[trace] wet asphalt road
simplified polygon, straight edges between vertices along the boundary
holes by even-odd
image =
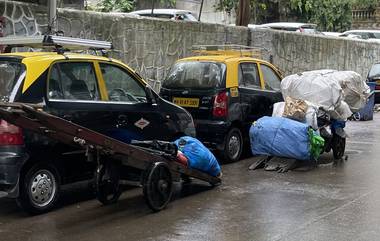
[[[328,162],[333,158],[331,154],[324,155],[322,161],[326,163],[311,171],[293,171],[286,173],[267,172],[262,169],[248,172],[248,166],[253,162],[254,158],[223,166],[223,184],[213,189],[201,182],[194,182],[189,189],[182,192],[177,184],[174,199],[165,210],[158,213],[152,213],[144,202],[141,189],[137,188],[125,192],[117,204],[110,206],[103,206],[95,200],[85,184],[66,188],[63,194],[62,207],[50,213],[38,216],[29,216],[18,209],[12,200],[0,200],[0,241],[21,241],[67,240],[88,241],[141,240],[215,240],[221,241],[252,240],[290,241],[295,240],[356,240],[380,240],[380,159],[378,155],[380,151],[380,113],[375,115],[375,120],[367,122],[351,122],[346,129],[350,136],[347,145],[348,160],[335,166]]]

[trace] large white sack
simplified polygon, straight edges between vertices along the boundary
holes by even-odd
[[[365,105],[370,92],[369,88],[360,75],[355,72],[351,71],[321,70],[315,70],[288,76],[282,79],[281,88],[284,99],[288,96],[311,102],[313,104],[324,109],[334,118],[344,120],[348,118],[352,113],[351,111],[357,112]]]
[[[348,105],[353,112],[357,112],[364,107],[370,94],[370,89],[363,78],[358,73],[351,71],[334,71],[331,76],[332,80],[338,81],[340,85],[343,90],[344,96],[344,100]]]
[[[281,89],[284,99],[289,96],[293,98],[304,100],[312,103],[312,104],[322,108],[327,111],[334,111],[343,99],[343,91],[339,83],[335,81],[331,81],[325,76],[331,72],[331,70],[321,70],[319,71],[312,71],[300,73],[288,76],[284,78],[281,82]]]
[[[351,110],[349,106],[345,101],[341,101],[340,105],[338,105],[334,111],[329,111],[330,117],[333,119],[340,120],[344,120],[344,121],[351,116],[352,116],[353,112]]]
[[[308,103],[308,108],[306,112],[305,119],[306,123],[310,126],[315,130],[319,129],[318,128],[317,118],[318,116],[318,107],[317,107],[306,101],[307,105]]]

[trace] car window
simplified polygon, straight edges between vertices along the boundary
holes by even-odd
[[[64,63],[57,63],[52,66],[50,73],[48,84],[48,97],[51,99],[58,99],[81,100],[100,100],[96,76],[94,71],[94,67],[92,63],[88,62],[66,62]]]
[[[266,65],[260,64],[265,84],[265,88],[271,90],[280,90],[281,83],[281,79],[279,77],[273,70],[273,69]]]
[[[149,17],[163,18],[168,19],[174,18],[174,15],[170,14],[160,14],[154,13],[152,16],[151,13],[145,13],[143,14],[139,14],[140,16]]]
[[[190,13],[186,13],[188,14],[184,14],[185,20],[192,21],[197,21],[197,19]]]
[[[9,61],[5,59],[1,60],[0,58],[0,101],[8,101],[10,98],[14,89],[19,81],[20,78],[23,78],[25,71],[25,67],[21,63],[14,61]]]
[[[376,77],[380,78],[380,64],[374,64],[371,68],[368,75],[368,78],[372,78]]]
[[[185,20],[185,15],[183,14],[176,14],[174,18],[176,20]]]
[[[146,102],[146,94],[143,86],[126,70],[118,66],[113,65],[104,63],[100,63],[101,72],[102,72],[105,83],[107,89],[108,95],[110,101],[124,102],[133,103]]]
[[[354,34],[361,36],[361,38],[366,39],[370,38],[369,37],[368,33],[364,32],[358,32]]]
[[[367,34],[368,38],[376,38],[374,34],[370,32]]]
[[[172,14],[154,14],[154,17],[160,18],[171,19],[174,17]]]
[[[226,68],[225,64],[214,62],[192,61],[186,61],[177,63],[172,67],[168,75],[163,83],[163,87],[165,88],[184,89],[182,88],[203,89],[223,87],[224,83]]]
[[[258,71],[257,64],[255,63],[241,63],[239,66],[239,71],[238,76],[239,82],[239,86],[244,87],[256,88],[260,88],[261,87],[259,74]]]

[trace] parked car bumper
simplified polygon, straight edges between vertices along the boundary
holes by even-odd
[[[28,158],[28,154],[25,151],[24,147],[16,146],[5,146],[0,148],[0,192],[2,193],[0,196],[4,196],[14,198],[18,196],[18,185],[20,174],[21,169],[23,165]]]
[[[222,150],[224,147],[224,142],[225,136],[231,126],[230,122],[223,121],[203,120],[195,120],[196,129],[197,137],[200,140],[209,148],[215,150]]]

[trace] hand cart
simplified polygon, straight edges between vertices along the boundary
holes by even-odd
[[[213,186],[217,185],[221,183],[221,179],[207,174],[195,169],[191,169],[175,161],[175,153],[171,150],[165,151],[144,147],[136,146],[119,141],[112,138],[43,111],[43,106],[41,105],[18,103],[0,103],[0,118],[21,128],[35,132],[69,145],[73,145],[84,149],[88,161],[97,161],[97,168],[95,176],[95,182],[98,200],[104,204],[112,203],[117,201],[121,193],[120,182],[122,178],[122,171],[123,167],[130,167],[141,171],[141,176],[140,180],[143,188],[143,194],[148,206],[154,211],[159,211],[166,207],[171,198],[173,190],[173,180],[180,180],[180,177],[186,178],[191,177],[207,182]]]

